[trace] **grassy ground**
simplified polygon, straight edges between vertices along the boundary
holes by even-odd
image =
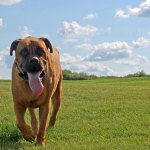
[[[63,101],[59,115],[55,127],[47,130],[47,142],[45,148],[37,147],[34,146],[34,143],[28,143],[23,139],[15,125],[15,116],[13,110],[13,106],[11,92],[10,87],[11,81],[0,81],[0,149],[5,150],[13,149],[24,150],[39,150],[43,149],[60,150],[130,150],[146,150],[150,149],[150,78],[124,78],[122,79],[106,79],[83,81],[64,81],[63,86],[64,94]],[[26,118],[29,122],[29,117],[27,114]]]

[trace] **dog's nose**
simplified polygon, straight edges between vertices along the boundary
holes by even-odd
[[[37,57],[33,57],[30,61],[30,64],[35,64],[39,63],[39,59]]]

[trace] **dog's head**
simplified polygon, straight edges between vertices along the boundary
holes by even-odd
[[[11,57],[13,55],[13,51],[15,51],[16,61],[17,62],[15,62],[18,68],[26,77],[29,81],[29,83],[31,90],[38,81],[40,85],[41,83],[42,85],[42,79],[45,74],[45,65],[46,67],[48,53],[53,53],[53,49],[51,44],[49,40],[46,38],[42,38],[28,37],[24,39],[18,39],[12,42],[10,49],[10,53]],[[39,93],[35,94],[38,95],[39,95]],[[35,87],[38,88],[38,87],[39,86]],[[33,91],[35,90],[34,88]],[[34,85],[32,85],[33,83]]]

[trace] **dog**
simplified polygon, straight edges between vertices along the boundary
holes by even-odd
[[[16,117],[16,124],[21,132],[24,139],[28,141],[32,142],[36,140],[36,144],[44,146],[46,140],[45,138],[47,125],[51,127],[54,126],[56,120],[57,114],[59,110],[62,99],[62,72],[59,57],[59,53],[57,49],[52,47],[50,41],[46,38],[38,38],[30,36],[23,39],[17,39],[13,41],[10,47],[10,55],[12,56],[15,50],[15,58],[14,63],[12,69],[12,91],[14,106],[14,110]],[[31,117],[31,128],[25,121],[24,116],[27,109],[28,109]],[[50,108],[50,102],[52,102],[53,108],[52,115],[51,113],[49,124],[48,123],[48,116]],[[35,108],[39,108],[39,126],[34,110]]]

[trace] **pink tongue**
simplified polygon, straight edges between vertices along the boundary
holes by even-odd
[[[29,84],[30,88],[35,96],[37,96],[37,97],[41,95],[44,89],[44,87],[40,79],[40,73],[34,73],[36,74],[31,73],[27,73],[28,75],[29,80]]]

